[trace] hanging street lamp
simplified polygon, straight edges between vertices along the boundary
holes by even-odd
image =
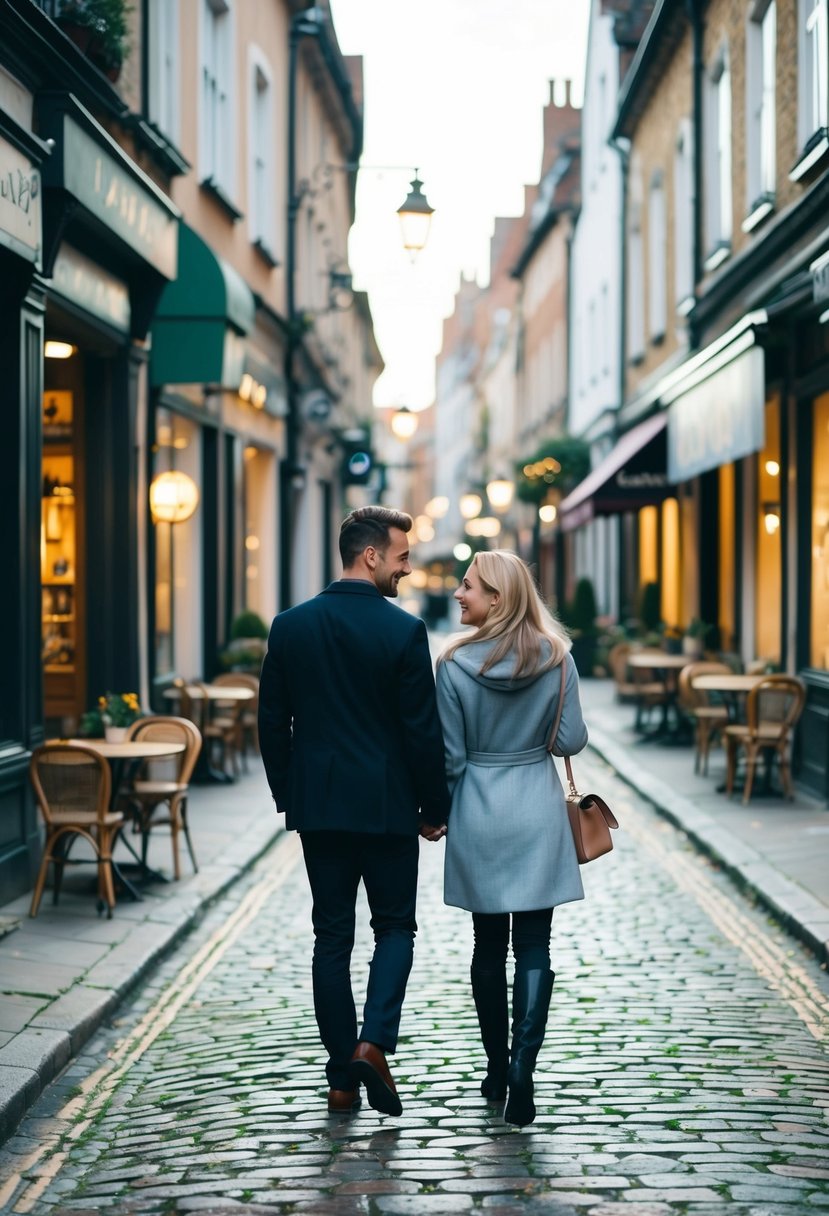
[[[415,168],[415,176],[410,184],[411,188],[402,205],[396,210],[400,219],[404,248],[414,254],[419,252],[426,246],[434,208],[431,207],[421,189],[423,183],[418,176],[418,170]]]

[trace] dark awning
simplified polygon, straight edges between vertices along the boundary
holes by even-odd
[[[621,436],[610,453],[560,504],[558,517],[561,528],[569,532],[598,516],[618,514],[661,502],[674,491],[667,479],[667,446],[666,437],[667,413],[663,411],[652,416]]]
[[[243,374],[244,358],[244,336],[252,330],[255,318],[255,302],[251,290],[238,272],[215,253],[200,236],[185,224],[180,224],[177,277],[165,287],[153,320],[150,372],[152,385],[200,383],[237,387]]]

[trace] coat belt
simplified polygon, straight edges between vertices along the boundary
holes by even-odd
[[[497,753],[489,752],[469,751],[466,758],[470,764],[489,767],[495,767],[517,765],[527,765],[541,762],[547,758],[549,754],[546,745],[521,751]]]

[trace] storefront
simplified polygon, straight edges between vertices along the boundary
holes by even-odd
[[[42,376],[43,294],[36,275],[42,264],[42,166],[50,151],[32,132],[33,97],[0,68],[0,314],[0,368],[3,438],[0,448],[0,534],[7,571],[0,593],[0,620],[4,642],[0,653],[0,903],[11,899],[31,885],[38,848],[37,822],[28,779],[28,762],[31,749],[42,741],[41,678],[38,640],[33,624],[39,617],[39,509],[41,488],[39,424]],[[23,520],[35,521],[32,527],[23,527]]]
[[[146,624],[142,610],[146,584],[146,533],[147,333],[161,290],[176,272],[178,213],[164,193],[148,178],[72,96],[47,94],[37,104],[40,135],[53,141],[53,153],[44,171],[46,312],[45,319],[45,376],[42,402],[41,533],[41,634],[44,710],[47,732],[62,733],[76,729],[80,716],[105,690],[145,692],[147,680]]]
[[[150,370],[152,412],[151,483],[163,472],[186,476],[197,494],[197,504],[192,514],[175,522],[154,518],[150,538],[152,585],[149,599],[153,704],[158,705],[164,689],[176,677],[212,676],[218,668],[235,615],[248,609],[269,620],[276,611],[278,508],[277,484],[285,408],[284,382],[279,371],[284,360],[281,328],[263,307],[258,307],[249,287],[234,268],[217,255],[194,229],[181,225],[178,274],[161,297],[153,326]]]

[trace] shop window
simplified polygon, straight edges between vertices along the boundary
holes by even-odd
[[[775,663],[780,663],[782,593],[781,532],[782,479],[780,463],[780,414],[779,399],[774,397],[765,406],[765,444],[757,459],[757,526],[755,620],[756,657]]]
[[[44,680],[44,715],[48,725],[63,733],[63,720],[72,720],[73,727],[82,708],[79,675],[79,642],[83,632],[79,630],[78,577],[78,517],[76,507],[76,457],[74,445],[76,434],[75,394],[70,388],[49,388],[50,382],[67,383],[62,362],[57,370],[49,357],[46,364],[47,387],[43,397],[42,503],[41,524],[41,589],[42,657]],[[73,347],[62,343],[72,353]]]
[[[648,303],[649,335],[651,342],[659,342],[664,338],[666,325],[666,219],[665,194],[662,171],[656,171],[650,184],[648,210]]]
[[[176,145],[180,139],[180,115],[179,92],[181,74],[179,52],[179,0],[149,0],[148,11],[148,110],[151,123]]]
[[[197,508],[189,518],[180,522],[154,521],[155,557],[155,630],[154,647],[156,678],[177,674],[189,678],[202,675],[203,651],[202,634],[203,602],[201,507]],[[154,448],[153,477],[164,472],[181,471],[201,488],[201,432],[196,424],[168,410],[161,409],[156,412],[156,432]]]
[[[233,53],[232,10],[229,0],[202,0],[201,47],[200,149],[200,177],[202,182],[230,198],[233,192],[233,154],[238,142],[234,139],[232,107]]]
[[[737,561],[736,544],[736,490],[735,465],[729,464],[718,469],[719,493],[718,601],[718,619],[722,649],[731,652],[737,644],[735,616],[736,576]]]
[[[275,229],[276,211],[274,179],[274,151],[275,147],[273,114],[274,96],[270,67],[258,49],[252,47],[250,51],[249,146],[249,207],[250,239],[270,262],[275,262],[274,250],[276,245]]]
[[[639,513],[639,535],[638,539],[639,565],[639,582],[641,586],[651,583],[657,583],[659,578],[658,541],[659,524],[658,515],[658,508],[654,506],[649,506],[642,509]]]
[[[731,76],[727,49],[723,48],[716,57],[707,75],[705,83],[705,119],[706,137],[704,144],[706,151],[705,177],[706,181],[705,201],[706,205],[706,271],[713,271],[730,253],[732,233]]]
[[[747,31],[747,70],[746,74],[747,106],[747,140],[746,153],[747,217],[742,226],[744,231],[750,231],[773,210],[776,181],[776,59],[777,13],[775,0],[760,0],[750,15]]]
[[[661,619],[668,624],[676,626],[681,622],[682,616],[681,594],[680,533],[680,519],[679,504],[675,498],[668,498],[661,504],[661,611]]]
[[[259,614],[268,624],[276,612],[276,548],[273,541],[276,529],[277,509],[277,488],[276,463],[274,453],[248,444],[244,449],[244,520],[245,524],[244,547],[244,608]]]
[[[812,462],[811,602],[810,665],[818,669],[829,670],[829,392],[816,399],[814,406]]]

